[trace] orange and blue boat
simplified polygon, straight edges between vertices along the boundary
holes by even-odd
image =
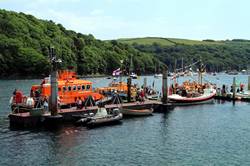
[[[63,70],[58,72],[57,80],[58,84],[58,102],[60,106],[71,106],[75,105],[77,100],[81,99],[84,102],[87,98],[92,97],[93,100],[96,101],[103,99],[105,97],[101,94],[93,91],[93,83],[90,81],[86,80],[78,79],[76,73],[73,71],[67,70]],[[12,109],[12,111],[17,112],[26,112],[33,108],[38,107],[36,103],[43,103],[45,99],[48,101],[51,94],[51,92],[50,77],[47,77],[42,80],[41,84],[36,85],[32,85],[31,89],[30,90],[30,96],[24,96],[22,92],[18,90],[14,93],[12,98],[10,102]]]
[[[84,101],[90,96],[96,101],[97,101],[103,98],[103,97],[104,96],[99,93],[93,91],[93,83],[90,81],[86,80],[78,79],[75,72],[73,71],[67,70],[63,70],[58,72],[58,97],[61,105],[68,105],[73,104],[75,103],[77,99],[82,99],[80,100]],[[31,98],[33,93],[37,91],[39,92],[41,97],[49,97],[51,92],[50,79],[48,76],[47,78],[43,79],[42,83],[39,85],[33,85],[31,88]]]

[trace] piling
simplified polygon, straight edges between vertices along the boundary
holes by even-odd
[[[162,82],[162,92],[163,96],[162,97],[162,101],[163,103],[167,103],[168,97],[168,85],[167,78],[168,80],[167,75],[167,69],[164,69],[163,73]]]
[[[250,91],[250,76],[248,76],[248,91]]]
[[[51,113],[51,116],[46,116],[44,119],[44,120],[49,127],[52,126],[58,125],[61,121],[63,117],[61,117],[63,116],[58,114],[58,91],[57,74],[57,63],[60,63],[61,61],[61,60],[56,58],[55,50],[52,46],[49,50],[51,65],[52,63],[51,72],[51,77],[50,81],[51,87],[51,91],[49,109]]]
[[[235,100],[236,88],[236,79],[237,78],[233,77],[233,100]]]
[[[128,77],[127,82],[127,88],[128,86],[127,95],[127,101],[130,102],[131,102],[131,84],[132,80],[131,82],[131,77]]]
[[[58,109],[57,107],[58,103],[57,98],[58,94],[57,89],[58,91],[57,75],[57,67],[55,59],[55,53],[54,48],[50,48],[50,57],[52,57],[51,60],[52,65],[51,74],[50,85],[51,83],[51,101],[50,108],[49,108],[51,112],[52,117],[53,116],[57,115],[57,111]]]

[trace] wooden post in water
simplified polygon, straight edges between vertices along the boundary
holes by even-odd
[[[165,68],[163,71],[162,86],[162,92],[163,96],[162,97],[162,101],[163,103],[167,103],[168,97],[168,83],[167,78],[168,80],[167,75],[167,71],[169,71]]]
[[[233,100],[235,100],[236,88],[236,79],[237,78],[233,77]]]
[[[58,94],[57,89],[58,89],[57,80],[56,75],[57,77],[57,73],[56,71],[52,71],[51,76],[51,106],[50,111],[51,109],[51,115],[53,116],[57,115],[58,111],[57,113],[58,108],[57,105],[58,105],[57,96],[57,92]]]
[[[50,96],[49,105],[49,109],[51,113],[51,116],[45,116],[44,119],[44,124],[45,126],[54,128],[59,126],[58,125],[62,122],[63,116],[59,114],[58,113],[58,91],[57,74],[57,64],[62,62],[61,60],[56,58],[56,56],[55,51],[53,47],[50,47],[49,50],[50,61],[52,66],[51,69],[50,87],[50,92],[51,92]]]
[[[250,91],[250,76],[248,76],[248,91]]]
[[[49,53],[50,51],[50,57],[52,66],[51,71],[51,77],[50,81],[51,87],[51,95],[50,100],[51,98],[50,102],[51,100],[50,108],[49,108],[51,112],[52,117],[53,116],[55,116],[59,113],[57,111],[58,109],[57,107],[58,103],[57,99],[58,91],[57,93],[58,88],[57,81],[57,70],[56,57],[54,48],[52,48],[54,47],[50,48]]]
[[[132,80],[131,82],[131,77],[128,77],[127,82],[127,89],[128,87],[127,96],[127,101],[130,102],[131,102],[131,84]]]

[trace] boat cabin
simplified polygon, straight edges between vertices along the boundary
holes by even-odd
[[[75,103],[77,99],[81,99],[83,101],[89,97],[90,95],[96,101],[101,99],[104,97],[100,94],[95,92],[93,92],[92,83],[91,81],[78,79],[76,78],[76,74],[75,72],[66,70],[67,71],[59,71],[58,74],[58,101],[59,101],[61,105],[75,104]],[[44,79],[40,85],[33,85],[31,89],[31,93],[30,96],[33,97],[38,97],[37,95],[48,98],[50,96],[51,90],[50,81],[50,77],[48,77]]]

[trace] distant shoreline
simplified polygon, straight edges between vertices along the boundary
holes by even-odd
[[[0,80],[26,80],[41,79],[45,79],[43,78],[48,77],[48,75],[46,76],[23,76],[11,75],[9,76],[0,76]],[[104,75],[100,74],[96,74],[98,75],[77,75],[77,77],[81,79],[92,78],[101,78],[110,77],[112,78],[113,76],[111,75],[107,75],[103,74]],[[137,75],[140,76],[152,76],[155,74],[143,74],[141,75]],[[123,77],[127,77],[129,76],[125,76]]]

